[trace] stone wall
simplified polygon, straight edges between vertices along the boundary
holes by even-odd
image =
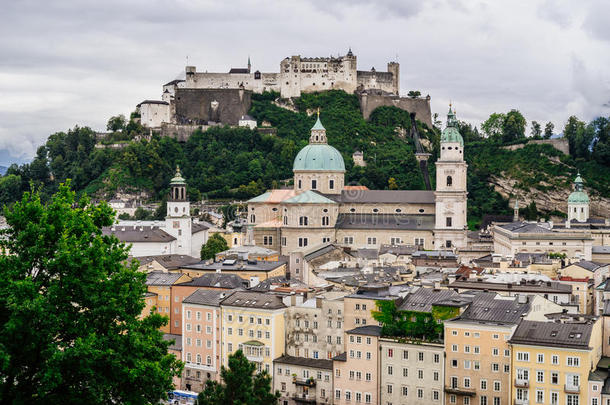
[[[161,135],[174,138],[181,142],[186,142],[191,135],[196,130],[200,128],[204,131],[210,126],[202,125],[181,125],[169,123],[163,123],[161,127]]]
[[[213,122],[231,125],[237,125],[241,116],[246,115],[251,106],[251,97],[252,91],[241,89],[207,89],[177,88],[176,93],[175,102],[176,110],[175,123],[182,125],[206,125],[209,121]]]
[[[430,100],[429,96],[425,98],[416,98],[416,99],[384,94],[378,92],[374,93],[367,91],[358,93],[362,113],[365,119],[368,119],[371,113],[377,108],[381,106],[393,106],[416,114],[416,118],[430,127],[432,127],[432,121],[430,104]]]
[[[553,146],[554,148],[567,155],[569,155],[569,144],[568,140],[564,138],[556,139],[533,140],[529,140],[525,143],[505,146],[503,146],[503,149],[510,150],[517,150],[523,148],[527,144],[547,144]]]

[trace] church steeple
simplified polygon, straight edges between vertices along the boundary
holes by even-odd
[[[320,120],[320,111],[318,107],[317,115],[317,119],[314,125],[311,129],[311,133],[309,141],[309,144],[327,144],[326,131]]]
[[[184,179],[181,175],[179,166],[177,166],[175,176],[171,179],[170,183],[171,187],[170,199],[174,201],[186,201],[187,197],[186,196],[186,183]]]
[[[248,73],[250,73],[251,69],[251,65],[250,56],[248,56],[248,60],[247,65]]]

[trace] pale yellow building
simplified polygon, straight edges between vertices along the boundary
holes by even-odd
[[[271,375],[273,368],[273,360],[285,354],[285,331],[284,314],[286,307],[280,296],[273,294],[249,291],[237,291],[232,294],[221,303],[222,321],[223,327],[221,333],[222,337],[221,364],[227,366],[228,356],[241,348],[248,360],[255,362],[259,371],[265,370]]]
[[[510,340],[513,368],[511,374],[511,397],[515,405],[540,404],[563,405],[589,405],[589,372],[594,371],[601,356],[602,331],[601,320],[594,318],[568,319],[552,322],[522,321]]]

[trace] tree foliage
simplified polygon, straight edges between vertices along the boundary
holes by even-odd
[[[222,382],[207,380],[204,390],[198,395],[198,404],[215,405],[224,405],[228,404],[239,405],[268,405],[276,403],[280,396],[279,392],[272,392],[271,383],[271,377],[265,370],[259,373],[255,373],[256,365],[248,360],[241,350],[237,350],[234,354],[230,354],[228,358],[228,368],[222,366],[220,374]]]
[[[502,141],[505,143],[514,141],[525,137],[525,131],[527,122],[521,113],[517,110],[513,109],[505,115],[503,124],[502,125]]]
[[[549,139],[552,137],[554,129],[554,124],[550,121],[546,123],[544,131],[544,139]]]
[[[533,139],[542,139],[542,131],[541,124],[536,121],[532,121],[531,124],[531,134]]]
[[[218,233],[214,233],[209,237],[207,242],[201,247],[201,260],[213,259],[217,253],[227,250],[229,248],[226,240]]]
[[[144,307],[145,275],[137,270],[137,263],[125,264],[129,250],[113,236],[102,236],[101,227],[110,225],[115,217],[108,204],[92,205],[86,197],[77,200],[68,185],[60,185],[57,192],[46,206],[37,192],[28,192],[4,214],[9,227],[3,233],[0,243],[4,253],[0,258],[0,403],[36,404],[40,403],[63,404],[150,404],[157,403],[172,387],[172,377],[180,372],[182,365],[173,355],[167,353],[169,342],[163,340],[160,328],[168,319],[156,313],[143,319],[139,318]]]

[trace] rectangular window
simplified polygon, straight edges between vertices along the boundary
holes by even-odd
[[[447,217],[446,220],[446,225],[447,227],[451,227],[452,225],[452,219],[451,217]]]
[[[312,190],[316,190],[317,188],[317,181],[316,179],[312,179],[311,182],[311,186]]]
[[[517,359],[518,361],[529,362],[529,352],[517,352]]]
[[[344,244],[347,245],[352,245],[354,243],[354,239],[353,236],[345,236],[344,239]]]
[[[367,244],[370,245],[376,245],[377,243],[376,237],[368,237],[367,240]]]
[[[335,180],[331,179],[329,181],[329,189],[333,190],[334,188],[334,181]]]
[[[298,237],[298,246],[301,247],[306,247],[308,244],[308,238],[304,237],[300,237],[299,239]]]

